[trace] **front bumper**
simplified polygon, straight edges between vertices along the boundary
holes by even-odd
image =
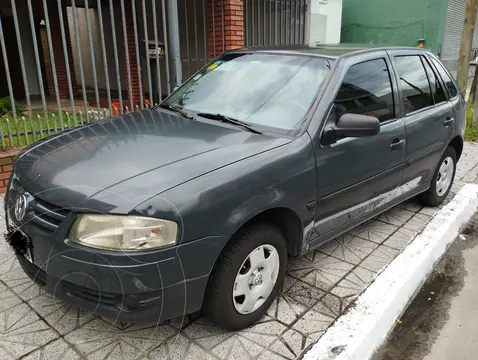
[[[148,323],[161,321],[188,314],[201,309],[209,274],[193,278],[184,278],[180,269],[181,257],[170,258],[153,264],[144,264],[133,268],[116,265],[105,266],[93,263],[89,263],[76,259],[71,252],[67,256],[51,253],[52,257],[55,261],[38,262],[35,249],[32,262],[23,255],[17,254],[18,261],[25,272],[35,283],[51,294],[60,299],[109,318],[123,321]],[[209,241],[199,241],[204,246],[208,246]],[[208,261],[197,256],[197,262]],[[30,239],[34,247],[36,239]],[[184,280],[174,281],[182,277]]]
[[[100,285],[95,289],[78,285],[72,282],[48,276],[46,272],[21,255],[17,255],[20,265],[28,276],[38,285],[49,293],[60,299],[79,307],[114,320],[138,323],[145,323],[158,322],[188,314],[201,308],[204,291],[207,284],[208,276],[178,284],[162,289],[134,294],[110,293],[102,291]]]
[[[76,214],[69,212],[55,230],[40,226],[42,222],[32,220],[34,216],[40,216],[36,205],[22,222],[13,222],[15,228],[19,228],[21,235],[9,225],[9,217],[15,217],[12,213],[13,204],[6,193],[6,214],[9,236],[17,232],[16,239],[21,238],[27,243],[31,244],[29,260],[20,252],[16,251],[19,262],[27,275],[46,291],[63,300],[109,318],[130,322],[156,322],[187,314],[201,309],[209,275],[227,239],[223,237],[209,237],[188,242],[166,249],[140,253],[124,253],[98,250],[72,243],[67,238],[69,228],[76,218]],[[41,203],[42,207],[48,207],[46,203]]]

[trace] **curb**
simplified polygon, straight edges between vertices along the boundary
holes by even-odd
[[[394,324],[426,280],[436,264],[459,233],[461,229],[471,218],[478,209],[478,184],[466,184],[448,204],[440,210],[424,229],[375,279],[372,283],[357,299],[354,305],[332,325],[312,348],[303,356],[303,360],[365,360],[370,358],[386,339]]]

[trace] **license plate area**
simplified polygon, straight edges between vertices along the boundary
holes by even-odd
[[[33,254],[32,250],[33,246],[31,241],[27,235],[7,218],[8,226],[8,231],[5,235],[6,242],[11,246],[16,254],[25,257],[28,261],[33,262]]]

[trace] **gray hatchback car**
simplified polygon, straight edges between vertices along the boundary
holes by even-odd
[[[55,296],[102,315],[133,322],[158,321],[202,310],[214,321],[226,329],[241,329],[261,318],[280,291],[289,256],[300,256],[414,195],[424,205],[435,206],[444,201],[450,189],[462,150],[465,125],[465,101],[452,78],[435,54],[415,48],[353,48],[324,46],[315,48],[243,49],[227,52],[203,68],[155,108],[85,125],[44,139],[24,149],[16,160],[5,199],[9,242],[15,250],[22,268],[36,283]]]

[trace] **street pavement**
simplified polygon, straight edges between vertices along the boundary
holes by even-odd
[[[0,359],[19,359],[52,360],[63,359],[244,359],[295,359],[329,327],[385,266],[389,264],[414,236],[434,216],[438,208],[422,208],[414,199],[398,206],[342,236],[319,249],[299,258],[290,259],[284,285],[281,293],[262,320],[250,328],[236,332],[227,332],[210,323],[207,319],[197,314],[175,319],[161,324],[140,325],[117,322],[102,318],[56,299],[43,291],[26,276],[7,245],[0,246]],[[465,149],[460,161],[450,197],[465,183],[475,181],[478,174],[478,144],[465,144]],[[5,232],[4,219],[0,219],[1,230]]]

